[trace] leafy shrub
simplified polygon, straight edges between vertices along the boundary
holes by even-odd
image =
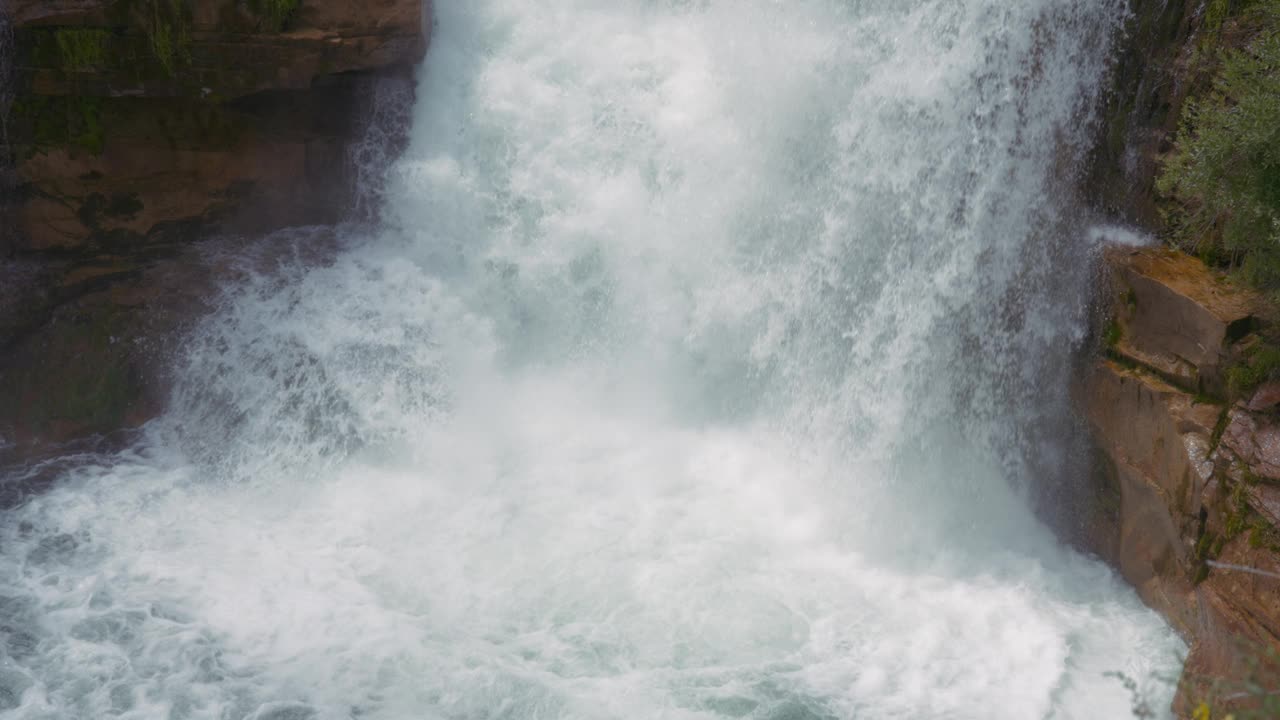
[[[1178,146],[1166,164],[1157,188],[1179,202],[1173,220],[1175,245],[1237,268],[1247,280],[1269,291],[1280,291],[1280,0],[1267,0],[1250,11],[1262,29],[1244,49],[1224,53],[1219,74],[1208,96],[1190,100],[1184,113]]]
[[[1263,383],[1280,377],[1280,348],[1268,343],[1257,346],[1248,353],[1241,362],[1227,369],[1228,394],[1233,398],[1240,398]]]

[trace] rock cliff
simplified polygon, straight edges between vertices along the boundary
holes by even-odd
[[[1113,563],[1149,605],[1163,613],[1192,646],[1179,698],[1184,714],[1190,702],[1214,698],[1220,703],[1247,679],[1280,678],[1267,663],[1269,650],[1280,646],[1280,385],[1264,385],[1238,402],[1227,403],[1227,368],[1241,364],[1256,344],[1261,302],[1251,291],[1236,286],[1195,259],[1172,250],[1115,248],[1107,255],[1112,314],[1106,334],[1107,352],[1090,367],[1080,390],[1081,404],[1102,454],[1095,503],[1086,524],[1089,546]]]
[[[1220,717],[1223,709],[1257,710],[1258,689],[1280,687],[1280,423],[1280,386],[1265,384],[1254,390],[1257,360],[1272,351],[1259,335],[1266,316],[1274,326],[1274,304],[1192,257],[1170,249],[1113,248],[1105,254],[1102,302],[1107,320],[1098,327],[1104,350],[1088,365],[1075,391],[1099,451],[1096,475],[1082,492],[1089,508],[1080,519],[1086,546],[1110,561],[1187,640],[1191,649],[1178,697],[1178,716],[1187,718],[1202,701]],[[1187,103],[1210,89],[1221,52],[1243,46],[1258,31],[1240,20],[1251,4],[1226,0],[1130,0],[1131,14],[1105,107],[1103,130],[1085,181],[1085,193],[1103,214],[1169,238],[1177,208],[1156,186],[1166,160],[1175,153]]]
[[[429,7],[423,0],[376,0],[360,3],[313,0],[8,0],[0,33],[0,64],[10,72],[0,109],[5,112],[0,213],[0,451],[29,448],[137,425],[155,413],[164,389],[155,362],[179,327],[207,302],[210,267],[193,246],[201,238],[348,219],[370,200],[369,157],[394,157],[396,144],[403,142],[412,104],[413,70],[427,48]]]

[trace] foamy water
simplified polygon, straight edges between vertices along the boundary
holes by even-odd
[[[449,718],[1126,718],[1132,698],[1110,672],[1137,678],[1153,707],[1167,707],[1182,645],[1103,565],[1063,548],[1026,508],[1026,487],[1075,480],[1066,386],[1071,355],[1084,337],[1091,233],[1064,189],[1088,139],[1088,113],[1123,4],[1117,0],[670,1],[614,0],[440,0],[432,49],[421,76],[412,147],[389,175],[380,231],[348,236],[338,254],[316,253],[303,229],[264,240],[179,359],[172,408],[130,452],[88,459],[0,523],[0,708],[19,718],[251,718],[258,720]]]

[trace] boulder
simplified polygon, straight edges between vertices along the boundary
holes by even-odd
[[[1231,360],[1231,345],[1253,331],[1258,326],[1257,311],[1260,302],[1253,294],[1236,286],[1217,273],[1208,272],[1201,261],[1169,248],[1112,248],[1107,254],[1115,299],[1113,310],[1118,336],[1113,338],[1115,350],[1134,362],[1148,367],[1178,384],[1188,386],[1200,393],[1222,397],[1226,390],[1225,369]]]

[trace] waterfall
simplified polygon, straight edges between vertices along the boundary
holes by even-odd
[[[171,408],[133,449],[73,465],[51,490],[6,513],[0,525],[0,706],[19,717],[250,718],[257,720],[451,718],[1055,718],[1124,718],[1135,699],[1110,673],[1132,677],[1151,708],[1168,707],[1183,645],[1104,565],[1060,545],[1029,509],[1030,487],[1077,482],[1067,390],[1071,359],[1084,341],[1092,240],[1073,193],[1111,43],[1125,12],[1120,0],[439,0],[434,41],[420,74],[410,146],[367,201],[380,205],[378,229],[348,228],[336,252],[317,250],[313,229],[286,230],[227,260],[240,269],[177,358]]]

